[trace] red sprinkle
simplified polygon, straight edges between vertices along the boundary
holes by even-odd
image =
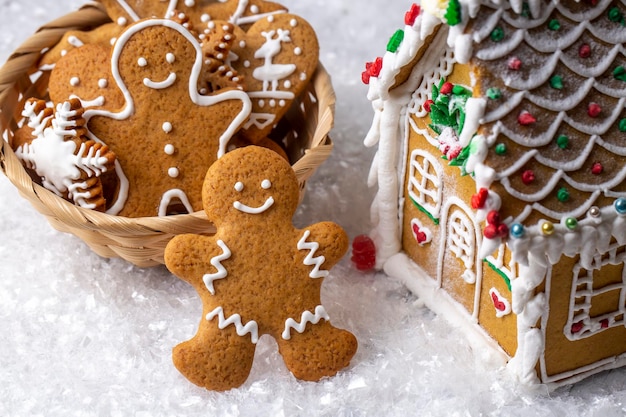
[[[428,112],[430,113],[431,111],[431,107],[434,102],[435,101],[428,99],[423,105],[424,109]]]
[[[591,170],[592,174],[597,175],[598,175],[602,174],[603,170],[603,165],[599,162],[595,162],[592,167]]]
[[[483,231],[483,235],[488,239],[495,239],[498,234],[496,225],[490,224],[485,227]]]
[[[446,95],[451,94],[454,86],[453,85],[453,84],[449,82],[445,82],[442,86],[440,90],[440,93]]]
[[[376,249],[373,241],[368,235],[360,235],[355,237],[352,244],[352,255],[351,259],[358,270],[365,271],[374,268],[376,260]]]
[[[472,195],[471,200],[471,204],[472,208],[476,210],[477,209],[483,208],[486,202],[488,195],[488,189],[484,188],[480,188],[477,194]]]
[[[382,69],[382,67],[383,61],[381,57],[377,57],[374,62],[372,62],[369,66],[368,70],[371,76],[377,77],[379,76]]]
[[[496,225],[496,226],[500,224],[500,215],[498,211],[495,210],[491,210],[487,215],[487,221],[489,224]]]
[[[367,70],[365,71],[363,71],[361,75],[362,77],[362,82],[365,84],[369,84],[371,76]]]
[[[535,175],[533,171],[531,170],[527,170],[522,173],[522,181],[525,185],[529,185],[533,182],[535,181]]]
[[[591,46],[585,43],[581,45],[578,52],[580,57],[583,58],[588,58],[591,54]]]
[[[602,110],[601,106],[597,103],[590,103],[588,106],[587,112],[590,117],[595,118],[599,116],[602,111]]]
[[[508,64],[509,69],[514,70],[516,71],[520,69],[522,65],[522,61],[518,58],[517,57],[513,57],[509,59]]]
[[[518,117],[518,123],[523,126],[527,126],[532,124],[536,122],[536,118],[533,116],[527,111],[523,111]]]
[[[410,10],[405,13],[405,24],[409,26],[413,26],[416,20],[420,13],[420,8],[417,4],[413,3],[410,9]]]

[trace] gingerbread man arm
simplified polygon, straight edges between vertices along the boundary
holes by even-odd
[[[164,254],[165,262],[169,270],[174,274],[192,285],[198,289],[207,289],[213,293],[212,289],[214,281],[226,277],[226,267],[221,263],[230,257],[230,250],[225,243],[212,237],[190,234],[176,236],[167,244]]]
[[[298,249],[303,252],[309,251],[308,256],[309,262],[305,258],[305,263],[312,266],[316,269],[322,268],[327,271],[338,262],[344,255],[347,251],[349,246],[349,239],[345,231],[338,225],[332,222],[321,222],[309,226],[303,229],[298,244]],[[321,260],[320,256],[323,256],[323,262],[316,267],[316,258]]]

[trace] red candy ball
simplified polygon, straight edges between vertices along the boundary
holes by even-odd
[[[355,237],[352,244],[352,255],[351,259],[357,269],[361,271],[366,271],[374,268],[376,261],[376,249],[373,241],[368,235],[360,235]]]

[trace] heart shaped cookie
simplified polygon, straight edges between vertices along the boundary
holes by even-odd
[[[268,136],[274,126],[287,111],[293,101],[304,90],[317,67],[319,58],[319,44],[314,30],[306,20],[295,15],[284,13],[269,16],[258,21],[246,32],[235,30],[237,38],[231,49],[231,66],[245,78],[246,91],[251,99],[253,105],[251,114],[241,133],[254,143]]]

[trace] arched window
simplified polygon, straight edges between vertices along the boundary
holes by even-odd
[[[440,213],[442,201],[442,167],[435,157],[428,153],[420,149],[416,149],[411,152],[409,171],[408,186],[408,193],[410,198],[415,205],[426,214],[438,225]]]

